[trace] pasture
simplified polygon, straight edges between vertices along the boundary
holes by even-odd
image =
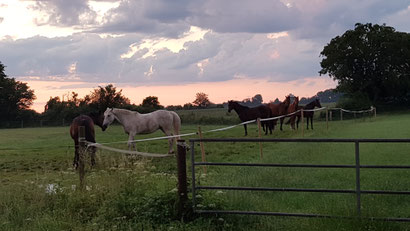
[[[176,165],[174,157],[159,158],[127,157],[121,154],[104,151],[97,151],[97,166],[93,169],[87,168],[85,191],[78,190],[78,175],[72,167],[74,148],[67,127],[42,127],[44,128],[0,129],[0,228],[4,230],[222,230],[410,230],[410,223],[387,222],[351,219],[317,219],[278,217],[227,215],[214,215],[198,216],[190,213],[184,221],[174,220],[176,192]],[[355,196],[348,194],[257,192],[201,191],[198,201],[203,209],[251,210],[302,213],[306,212],[347,216],[355,216]],[[253,163],[305,163],[328,164],[352,164],[354,160],[354,146],[350,144],[269,143],[263,145],[264,159],[259,158],[259,143],[205,143],[206,161]],[[307,169],[215,167],[207,167],[207,174],[200,174],[199,183],[203,185],[322,188],[354,189],[354,169]],[[324,122],[315,120],[315,130],[305,130],[304,138],[410,138],[410,116],[406,113],[380,115],[376,118],[370,118],[330,122],[328,131]],[[398,195],[362,195],[362,212],[364,216],[389,217],[410,217],[410,196]],[[410,165],[410,144],[362,144],[361,149],[361,164]],[[362,170],[362,189],[410,190],[409,170],[381,170]],[[110,126],[104,133],[96,127],[96,138],[99,143],[126,141],[128,137],[120,126]],[[136,143],[139,151],[158,153],[166,153],[168,148],[167,140]],[[243,127],[239,126],[226,131],[204,134],[204,138],[243,138]],[[301,138],[301,132],[292,131],[289,125],[284,125],[284,131],[275,130],[271,138]],[[183,118],[182,133],[196,132],[197,126],[188,124]],[[256,125],[249,125],[247,137],[257,137]],[[201,125],[203,131],[223,127],[223,125]],[[162,136],[162,131],[149,135],[143,135],[135,138]],[[127,143],[116,143],[109,146],[127,148]],[[200,160],[200,149],[195,146],[196,156]]]

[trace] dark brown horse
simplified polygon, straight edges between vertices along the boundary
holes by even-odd
[[[269,103],[268,106],[270,108],[272,117],[276,117],[281,116],[286,114],[289,106],[290,104],[290,96],[286,96],[284,101],[278,104]],[[281,118],[280,119],[280,130],[282,130],[282,126],[284,118],[285,117]],[[276,126],[277,120],[273,120],[273,127],[272,125],[273,129],[275,124]]]
[[[101,127],[103,131],[105,130],[102,126],[104,118],[103,114],[95,113],[91,113],[87,115],[81,115],[74,118],[70,126],[70,134],[73,140],[74,140],[75,148],[75,154],[73,164],[73,165],[77,170],[79,158],[79,140],[78,142],[79,134],[79,127],[84,125],[85,129],[85,139],[89,142],[95,143],[95,135],[94,124],[95,124]],[[96,148],[94,147],[90,147],[91,159],[91,165],[94,166],[95,164],[95,156]]]
[[[304,118],[306,118],[307,124],[307,129],[309,129],[309,119],[311,124],[311,129],[313,129],[313,121],[314,111],[304,111],[303,114]],[[322,107],[320,103],[319,99],[316,99],[314,100],[303,107],[304,110],[311,110],[315,108],[316,107],[320,108]],[[297,113],[297,128],[299,123],[299,122],[301,115],[301,113]]]
[[[263,119],[271,117],[271,110],[266,105],[262,105],[255,107],[251,108],[246,106],[240,105],[238,102],[230,100],[229,102],[228,100],[228,112],[235,110],[239,117],[242,122],[253,120],[259,118]],[[260,123],[265,127],[266,125],[265,136],[268,132],[268,127],[270,131],[270,134],[272,134],[272,122],[270,121]],[[247,135],[247,126],[248,125],[244,124],[245,134],[246,137]]]

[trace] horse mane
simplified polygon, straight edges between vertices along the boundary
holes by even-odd
[[[240,104],[240,102],[231,100],[230,102],[235,104],[236,105],[240,106],[241,108],[245,108],[249,109],[250,107]]]
[[[117,108],[111,108],[117,112],[120,112],[122,114],[140,114],[139,112],[125,109]]]

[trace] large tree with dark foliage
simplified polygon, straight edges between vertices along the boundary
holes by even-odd
[[[13,78],[8,78],[4,71],[5,67],[0,61],[0,120],[11,120],[20,119],[22,114],[28,114],[21,111],[29,109],[30,105],[32,105],[34,99],[36,98],[33,90],[31,90],[27,84],[17,81]]]
[[[352,97],[359,96],[374,104],[381,103],[388,103],[392,102],[410,104],[410,34],[396,31],[393,27],[382,25],[362,24],[358,23],[353,30],[346,31],[343,35],[335,37],[324,48],[320,55],[324,57],[320,64],[322,69],[318,72],[322,75],[327,74],[338,82],[337,90],[344,93]]]
[[[84,99],[85,103],[90,105],[89,106],[94,110],[103,111],[108,107],[112,107],[123,108],[129,105],[130,105],[130,100],[126,97],[122,95],[122,90],[118,91],[117,90],[112,84],[110,84],[103,87],[99,86],[98,88],[94,90],[91,94],[86,96]]]

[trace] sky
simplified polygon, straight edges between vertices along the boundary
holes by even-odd
[[[410,0],[222,0],[94,0],[0,0],[0,60],[6,67],[5,74],[28,84],[37,97],[32,108],[39,112],[43,112],[45,103],[53,96],[65,97],[73,91],[83,97],[99,86],[104,86],[111,83],[135,104],[140,104],[146,96],[157,96],[162,105],[181,105],[194,101],[197,92],[205,92],[213,103],[221,103],[230,100],[242,100],[260,93],[266,103],[291,93],[301,97],[310,97],[321,91],[335,87],[337,83],[327,76],[319,76],[321,52],[331,39],[354,27],[356,23],[385,24],[403,32],[410,32]]]

